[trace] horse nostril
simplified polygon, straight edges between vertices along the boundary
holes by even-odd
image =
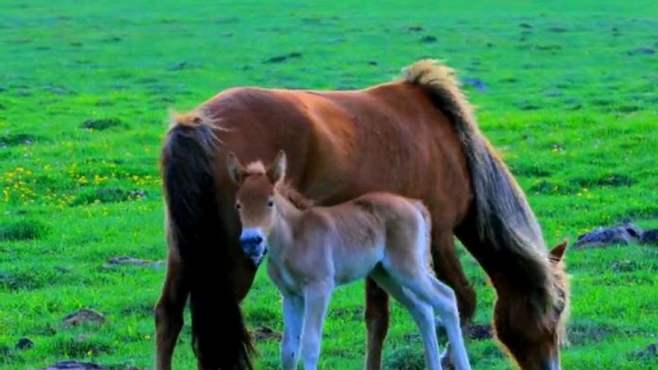
[[[245,238],[243,238],[239,241],[245,246],[250,246],[254,247],[259,245],[263,242],[263,238],[261,236],[255,235],[257,236],[252,236]]]

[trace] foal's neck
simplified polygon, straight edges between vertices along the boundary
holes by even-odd
[[[275,210],[276,213],[273,228],[268,239],[268,243],[272,252],[272,256],[276,258],[280,254],[283,249],[288,248],[293,245],[293,230],[301,218],[303,211],[297,208],[290,200],[278,193],[275,193],[274,200],[276,209]]]

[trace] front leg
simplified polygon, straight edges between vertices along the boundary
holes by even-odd
[[[381,359],[383,343],[388,330],[389,320],[389,295],[381,288],[369,277],[366,281],[366,303],[365,316],[367,331],[367,335],[366,358],[365,369],[370,370],[381,370]]]
[[[282,368],[285,370],[292,370],[296,369],[300,350],[300,342],[304,319],[304,297],[296,295],[283,295],[283,302],[284,332],[281,348],[281,354]]]
[[[303,328],[302,347],[302,353],[305,370],[313,370],[317,369],[318,362],[320,353],[323,325],[330,298],[334,288],[333,283],[324,282],[309,284],[304,291],[305,304],[305,311]]]

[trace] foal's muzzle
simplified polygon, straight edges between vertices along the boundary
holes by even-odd
[[[250,258],[256,267],[260,264],[267,253],[267,250],[264,237],[259,229],[243,229],[240,237],[240,241],[241,247],[246,256]]]

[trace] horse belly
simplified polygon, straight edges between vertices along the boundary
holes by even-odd
[[[334,259],[335,281],[336,285],[343,285],[366,277],[376,266],[381,260],[383,256],[383,248],[377,247],[366,247],[362,246],[352,247],[353,246],[346,247],[344,246],[334,251]]]

